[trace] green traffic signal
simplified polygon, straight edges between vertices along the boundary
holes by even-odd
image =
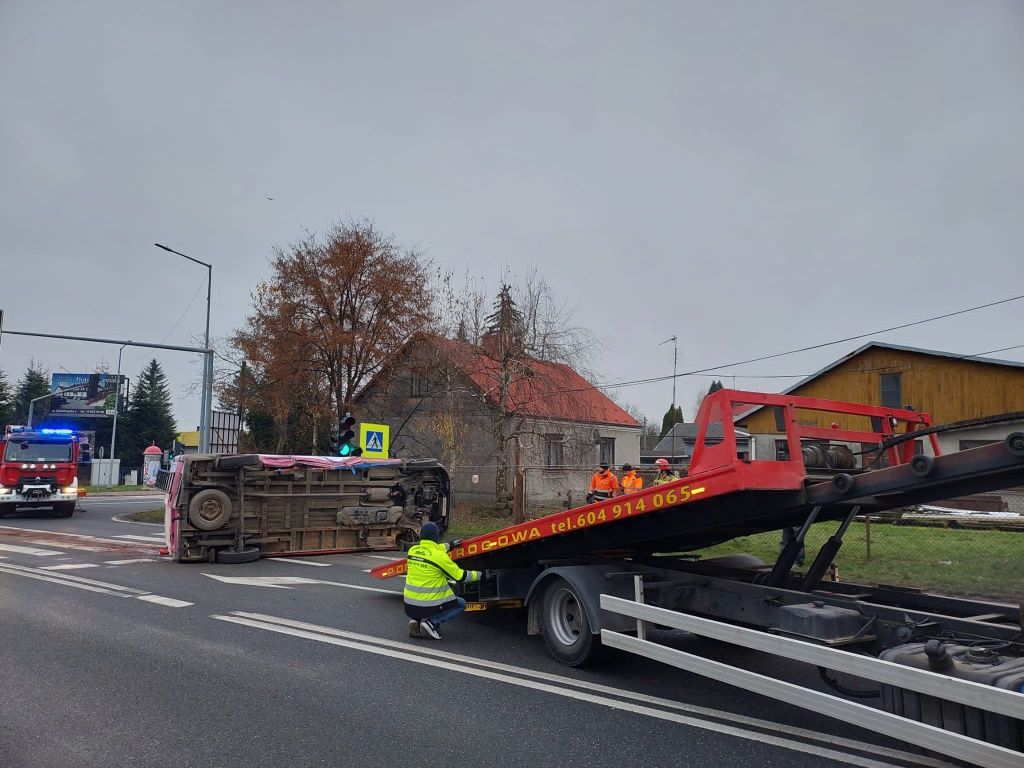
[[[355,419],[350,413],[346,413],[344,418],[339,421],[339,432],[337,442],[338,454],[343,457],[359,456],[363,453],[362,448],[352,442],[356,438],[356,433],[352,428],[355,423]]]

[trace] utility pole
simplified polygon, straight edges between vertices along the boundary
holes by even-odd
[[[213,359],[209,341],[212,280],[212,264],[197,259],[175,250],[165,245],[154,243],[156,247],[184,258],[205,267],[208,271],[207,286],[207,299],[204,344],[205,350],[203,361],[203,381],[201,395],[201,404],[199,446],[199,453],[208,453],[210,444],[210,432],[212,417],[212,401]]]
[[[670,411],[674,420],[674,411],[676,404],[676,388],[678,352],[677,337],[674,333],[674,335],[660,344],[663,345],[670,342],[673,343],[673,366],[672,389],[672,401]],[[674,421],[670,428],[672,435],[672,451],[673,461],[675,461],[676,455],[676,435],[675,424]]]
[[[118,364],[115,388],[115,406],[113,418],[110,448],[110,452],[107,476],[108,481],[107,486],[110,487],[113,485],[112,480],[117,428],[117,423],[120,404],[121,374],[121,368],[123,348],[127,345],[122,345],[119,349]]]

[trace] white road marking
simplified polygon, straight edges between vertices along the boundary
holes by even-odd
[[[43,570],[54,571],[61,570],[73,570],[97,567],[97,564],[87,563],[80,563],[78,564],[70,563],[61,565],[45,566],[40,569]]]
[[[108,565],[116,565],[114,566],[142,563],[160,562],[158,558],[137,558],[135,559],[116,560],[104,561]]]
[[[146,591],[120,585],[78,577],[63,573],[55,573],[54,570],[65,566],[55,566],[48,569],[40,568],[32,568],[10,564],[0,564],[0,572],[30,578],[115,597],[134,598],[155,604],[176,608],[191,606],[195,603],[153,594]]]
[[[143,525],[164,527],[164,523],[154,523],[142,521],[128,520],[123,519],[122,516],[116,515],[109,518],[115,522],[133,525]],[[131,514],[130,512],[125,514]]]
[[[34,529],[14,526],[0,525],[0,530],[9,530],[51,535],[61,537],[65,539],[79,539],[94,542],[112,543],[124,546],[129,546],[131,542],[115,538],[106,538],[77,533],[68,533],[50,530],[40,529]],[[72,546],[62,542],[57,546]],[[44,544],[51,544],[51,541],[45,541]],[[158,541],[163,542],[162,538]]]
[[[289,557],[282,557],[280,558],[272,558],[273,562],[277,563],[280,562],[321,567],[328,567],[332,564]]]
[[[301,577],[283,576],[237,577],[224,576],[203,572],[205,576],[225,583],[252,586],[289,589],[299,585],[327,585],[350,589],[396,595],[401,595],[398,591],[373,587]]]
[[[194,605],[194,603],[158,595],[138,595],[137,599],[148,602],[176,608]]]
[[[44,574],[48,577],[58,580],[62,583],[69,583],[69,586],[75,586],[80,584],[128,594],[128,596],[146,594],[150,593],[147,591],[73,575],[65,573],[56,573],[35,568],[17,565],[13,564],[0,564],[0,568],[10,572],[26,575],[37,574]]]
[[[822,757],[863,768],[897,768],[893,764],[885,763],[860,755],[846,753],[709,720],[705,720],[611,698],[491,671],[461,665],[423,654],[419,647],[413,652],[392,649],[322,633],[248,618],[243,615],[211,615],[214,619],[392,658],[539,691],[650,717]],[[874,746],[864,745],[861,749],[874,750]]]
[[[393,561],[398,559],[402,559],[401,557],[391,556],[374,555],[370,554],[366,554],[362,556],[377,559],[388,561]]]
[[[108,550],[102,547],[93,546],[74,541],[60,541],[57,545],[63,548],[87,552],[102,552]],[[50,540],[28,540],[28,543],[46,546],[55,544]]]
[[[24,554],[38,556],[52,556],[66,553],[55,550],[44,550],[20,546],[16,545],[0,544],[0,551],[6,551],[18,554]]]
[[[135,540],[147,542],[160,543],[164,543],[164,537],[147,536],[126,534],[124,535],[116,535],[115,538],[120,539]]]
[[[131,597],[131,595],[87,584],[72,582],[56,574],[43,575],[46,571],[15,570],[6,564],[0,564],[0,573],[6,573],[49,582],[61,585],[108,595],[116,597]]]
[[[860,749],[933,768],[953,768],[953,764],[926,756],[878,746],[819,732],[696,705],[692,705],[628,690],[489,660],[440,650],[421,643],[415,644],[362,634],[263,614],[233,611],[233,615],[378,645],[497,670],[557,683],[682,711],[744,724],[854,749]]]

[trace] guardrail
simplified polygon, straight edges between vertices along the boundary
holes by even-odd
[[[637,619],[637,636],[602,629],[601,636],[604,644],[760,694],[987,768],[1020,768],[1024,761],[1022,753],[864,705],[655,643],[645,639],[649,623],[668,627],[767,653],[850,674],[1013,718],[1024,719],[1024,694],[938,674],[803,641],[656,607],[644,603],[642,577],[636,576],[636,601],[603,594],[599,597],[602,610]]]

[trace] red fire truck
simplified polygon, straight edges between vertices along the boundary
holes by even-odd
[[[22,426],[8,426],[0,446],[0,517],[24,507],[50,507],[58,517],[69,517],[74,513],[79,495],[77,469],[80,448],[77,435],[70,429],[40,428],[34,429]]]

